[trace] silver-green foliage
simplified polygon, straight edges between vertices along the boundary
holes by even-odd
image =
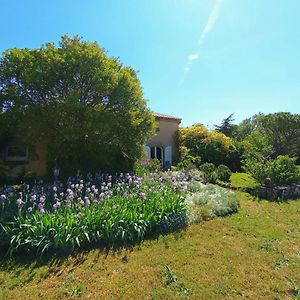
[[[198,222],[207,219],[213,218],[219,216],[223,216],[231,214],[237,212],[239,205],[239,201],[237,196],[234,192],[218,186],[210,184],[205,185],[198,182],[194,182],[190,187],[190,191],[193,191],[188,194],[185,200],[188,206],[188,217],[189,223]]]

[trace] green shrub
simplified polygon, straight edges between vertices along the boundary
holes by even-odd
[[[259,183],[249,174],[245,173],[233,173],[230,177],[230,183],[232,187],[244,190],[250,190],[255,189],[259,187]]]
[[[33,183],[36,179],[37,181],[38,177],[36,173],[32,171],[27,171],[29,172],[26,172],[22,178],[22,182],[23,181],[27,183]]]
[[[142,176],[146,174],[149,174],[150,172],[149,167],[148,167],[145,165],[139,162],[136,162],[134,166],[134,174],[138,176]]]
[[[300,181],[300,175],[299,170],[296,164],[296,158],[292,158],[288,156],[284,156],[280,155],[275,160],[271,161],[269,168],[268,176],[271,180],[272,183],[277,184],[287,184],[294,183]]]
[[[296,163],[296,158],[292,158],[288,156],[283,156],[281,155],[274,159],[265,159],[262,155],[257,155],[257,157],[252,159],[248,159],[244,160],[244,168],[246,172],[253,176],[258,182],[263,183],[269,182],[277,185],[284,184],[288,184],[298,182],[300,178],[299,172]]]
[[[203,181],[203,172],[197,169],[192,169],[187,172],[188,179],[191,181]]]
[[[195,157],[190,155],[186,155],[184,159],[180,161],[177,165],[177,169],[179,170],[183,170],[187,171],[195,169],[199,166],[201,162],[201,158],[199,157]]]
[[[149,162],[149,170],[152,172],[156,172],[160,170],[162,166],[161,162],[159,162],[161,161],[155,158],[152,159],[150,159]]]
[[[218,178],[217,177],[216,168],[214,164],[212,163],[203,163],[199,168],[203,173],[203,177],[204,181],[212,183],[215,183]]]
[[[219,165],[216,170],[217,178],[219,180],[225,182],[229,182],[231,174],[233,173],[231,171],[227,166],[223,165]]]

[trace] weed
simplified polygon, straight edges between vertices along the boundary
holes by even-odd
[[[291,289],[292,294],[297,298],[295,299],[300,299],[300,288],[292,278],[286,277],[286,278],[292,287],[292,291]]]
[[[184,296],[188,296],[190,292],[190,291],[185,285],[185,284],[178,280],[178,279],[174,274],[168,265],[167,267],[166,265],[167,278],[166,282],[167,286],[172,286],[180,295]]]
[[[274,241],[275,243],[276,239],[271,238],[269,239],[268,239],[264,242],[263,243],[260,248],[260,249],[264,251],[269,252],[272,250],[274,250]]]

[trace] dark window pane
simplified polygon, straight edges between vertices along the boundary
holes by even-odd
[[[155,158],[155,147],[151,147],[151,157],[152,159]]]
[[[157,159],[162,160],[162,149],[159,147],[157,147],[156,150],[157,151],[156,156]]]

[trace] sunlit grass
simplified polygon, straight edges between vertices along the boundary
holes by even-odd
[[[190,299],[296,299],[300,282],[300,200],[281,203],[258,201],[245,194],[240,194],[241,207],[238,213],[227,217],[215,219],[190,226],[184,231],[162,236],[158,240],[146,241],[133,249],[123,249],[116,253],[95,250],[79,253],[71,257],[48,258],[44,257],[42,261],[28,258],[24,255],[5,261],[0,267],[0,294],[3,299],[64,299],[77,296],[82,299],[180,299],[184,297]]]

